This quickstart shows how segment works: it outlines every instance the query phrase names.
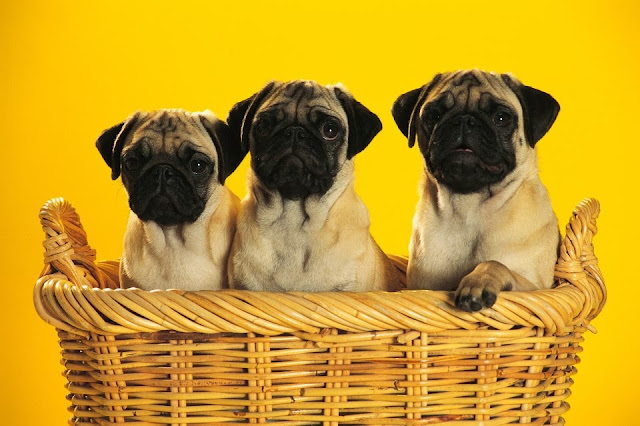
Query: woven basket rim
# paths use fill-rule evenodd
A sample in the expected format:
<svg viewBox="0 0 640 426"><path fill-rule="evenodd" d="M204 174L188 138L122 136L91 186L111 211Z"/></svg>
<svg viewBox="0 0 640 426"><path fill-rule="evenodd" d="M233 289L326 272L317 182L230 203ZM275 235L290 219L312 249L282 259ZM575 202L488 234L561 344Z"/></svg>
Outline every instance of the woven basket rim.
<svg viewBox="0 0 640 426"><path fill-rule="evenodd" d="M45 267L34 288L34 305L41 319L59 329L84 336L93 333L112 335L166 331L189 333L252 333L274 335L286 333L321 334L329 328L359 334L363 339L369 334L401 329L431 333L460 331L469 337L483 334L483 329L510 330L520 327L543 327L551 333L561 333L578 324L588 325L601 311L606 300L606 288L593 250L592 239L597 231L596 222L599 212L599 202L593 199L586 199L576 207L567 225L555 274L558 285L552 289L529 292L502 292L492 308L474 314L455 309L452 292L425 290L404 290L397 292L336 292L314 293L299 292L279 293L232 290L201 291L116 289L118 261L96 262L96 253L89 245L78 215L70 203L61 198L55 198L46 202L40 212L40 218L45 235ZM391 255L392 260L401 270L407 257Z"/></svg>

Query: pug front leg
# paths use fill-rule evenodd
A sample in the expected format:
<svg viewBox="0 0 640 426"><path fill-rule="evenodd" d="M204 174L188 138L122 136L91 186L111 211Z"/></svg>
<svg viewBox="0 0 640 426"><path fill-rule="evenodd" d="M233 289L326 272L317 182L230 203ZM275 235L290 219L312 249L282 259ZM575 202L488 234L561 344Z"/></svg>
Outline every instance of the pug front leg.
<svg viewBox="0 0 640 426"><path fill-rule="evenodd" d="M463 277L456 291L455 298L455 306L462 310L469 312L475 312L493 306L500 291L508 291L514 288L521 290L535 290L536 286L528 280L520 275L512 271L505 265L497 261L486 261L477 265L472 272Z"/></svg>

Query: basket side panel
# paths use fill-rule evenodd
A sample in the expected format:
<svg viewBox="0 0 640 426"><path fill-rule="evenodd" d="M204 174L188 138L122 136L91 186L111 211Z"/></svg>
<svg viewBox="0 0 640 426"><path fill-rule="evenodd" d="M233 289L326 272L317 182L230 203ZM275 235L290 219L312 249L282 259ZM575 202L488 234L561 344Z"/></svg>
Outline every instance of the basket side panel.
<svg viewBox="0 0 640 426"><path fill-rule="evenodd" d="M87 338L61 331L61 341L74 417L71 422L110 424L128 423L157 424L279 423L284 425L321 424L325 425L352 424L400 425L450 422L454 425L480 421L489 424L525 423L542 424L562 424L579 350L582 328L560 336L547 334L534 326L505 331L486 328L462 333L458 330L429 334L412 330L394 330L370 333L347 333L328 328L317 334L300 333L266 336L256 334L155 332L113 336L93 335Z"/></svg>
<svg viewBox="0 0 640 426"><path fill-rule="evenodd" d="M121 367L121 354L117 340L114 336L108 336L92 333L90 339L93 344L93 351L88 352L94 359L94 365L97 371L94 376L98 379L100 384L96 385L96 389L101 391L101 396L102 406L101 410L102 414L108 416L110 423L123 423L125 419L124 413L129 406L124 404L128 398L127 383L124 379L124 371Z"/></svg>
<svg viewBox="0 0 640 426"><path fill-rule="evenodd" d="M342 377L347 377L351 374L348 367L352 361L348 358L343 358L341 354L348 354L352 352L352 347L348 346L334 346L329 348L329 353L334 355L328 359L327 366L327 378L330 379ZM326 384L328 394L334 389L338 390L342 389L346 389L350 386L348 381L338 381L334 382L329 379ZM326 404L337 403L345 403L349 400L347 395L339 395L337 394L333 396L327 395L324 400ZM323 415L330 417L338 417L340 414L340 408L325 408ZM338 421L330 421L323 423L330 426L338 426ZM331 336L338 336L339 333L337 329L331 329ZM340 369L340 366L346 366L346 369Z"/></svg>
<svg viewBox="0 0 640 426"><path fill-rule="evenodd" d="M90 423L95 419L101 417L93 408L101 404L96 400L99 393L95 386L97 382L93 375L94 369L92 365L92 358L86 353L90 348L84 341L84 337L58 329L59 342L62 349L62 360L61 362L65 369L63 373L67 380L66 388L69 392L67 398L71 404L69 410L72 414L68 424L79 424Z"/></svg>

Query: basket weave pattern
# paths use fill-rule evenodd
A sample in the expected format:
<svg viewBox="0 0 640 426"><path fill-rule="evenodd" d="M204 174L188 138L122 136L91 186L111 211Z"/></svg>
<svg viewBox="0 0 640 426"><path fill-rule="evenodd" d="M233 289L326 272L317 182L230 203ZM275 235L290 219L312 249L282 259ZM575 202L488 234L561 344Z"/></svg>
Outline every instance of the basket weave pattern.
<svg viewBox="0 0 640 426"><path fill-rule="evenodd" d="M567 226L555 274L558 286L549 290L501 293L495 306L480 313L465 313L452 307L452 293L427 291L352 293L274 293L227 290L191 292L177 290L148 292L136 289L118 290L118 261L97 262L75 210L63 199L52 199L39 213L45 236L45 268L34 289L34 304L39 315L58 330L72 415L69 424L196 424L261 423L292 425L376 424L380 425L441 423L499 425L511 423L562 424L584 334L605 303L606 291L592 246L600 204L594 200L586 200L577 207ZM403 258L392 258L400 269L404 266Z"/></svg>

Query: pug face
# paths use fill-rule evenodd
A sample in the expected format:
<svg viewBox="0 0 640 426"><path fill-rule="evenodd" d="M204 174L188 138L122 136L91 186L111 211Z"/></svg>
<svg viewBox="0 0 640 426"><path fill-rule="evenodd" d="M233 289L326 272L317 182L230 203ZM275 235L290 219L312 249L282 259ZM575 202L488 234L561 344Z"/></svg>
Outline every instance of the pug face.
<svg viewBox="0 0 640 426"><path fill-rule="evenodd" d="M437 75L429 84L401 96L394 105L393 114L399 127L409 138L410 147L417 140L428 172L438 181L457 193L473 193L501 181L516 169L525 156L529 155L534 145L551 126L559 109L556 101L548 94L520 84L517 80L505 74L499 75L477 70L467 70Z"/></svg>
<svg viewBox="0 0 640 426"><path fill-rule="evenodd" d="M294 200L304 198L312 194L324 194L332 185L341 165L346 159L346 143L348 135L348 123L346 115L335 95L327 88L307 82L296 82L285 86L276 96L271 96L263 102L258 110L251 126L250 135L250 151L252 155L252 167L258 178L270 189L278 192L285 198Z"/></svg>
<svg viewBox="0 0 640 426"><path fill-rule="evenodd" d="M112 178L116 179L120 175L129 196L130 209L143 221L152 221L164 226L193 222L201 215L209 198L217 186L222 185L226 176L241 162L242 156L234 156L236 143L232 142L227 125L208 112L192 113L180 110L161 110L150 113L135 113L125 121L105 131L96 144L106 162L112 169Z"/></svg>
<svg viewBox="0 0 640 426"><path fill-rule="evenodd" d="M324 195L334 184L336 178L344 163L367 146L381 127L379 119L343 89L337 86L323 86L311 81L293 81L285 83L270 83L260 92L248 99L237 104L230 113L228 120L231 128L241 134L243 149L251 152L251 166L258 179L270 190L278 193L285 199L298 200L313 195Z"/></svg>

